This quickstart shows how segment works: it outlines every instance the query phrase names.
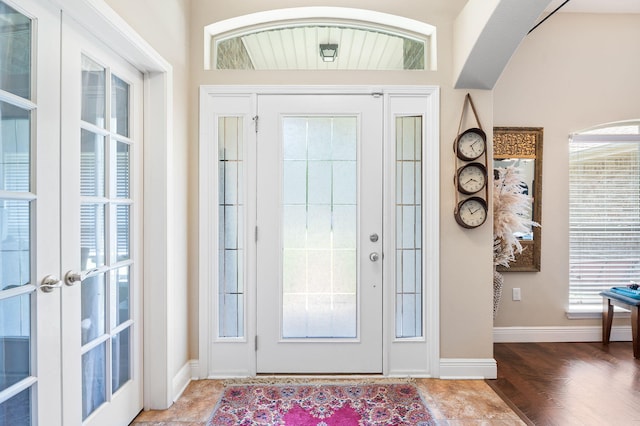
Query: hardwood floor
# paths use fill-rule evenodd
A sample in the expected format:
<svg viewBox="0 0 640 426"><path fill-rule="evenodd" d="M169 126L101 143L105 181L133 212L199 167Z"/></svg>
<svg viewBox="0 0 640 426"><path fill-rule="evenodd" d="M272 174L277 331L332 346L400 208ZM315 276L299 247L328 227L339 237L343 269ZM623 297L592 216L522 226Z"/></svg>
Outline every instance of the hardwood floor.
<svg viewBox="0 0 640 426"><path fill-rule="evenodd" d="M640 360L633 358L631 342L611 342L608 347L598 342L588 343L500 343L494 345L494 354L498 367L498 379L485 381L529 424L539 426L602 425L640 425Z"/></svg>

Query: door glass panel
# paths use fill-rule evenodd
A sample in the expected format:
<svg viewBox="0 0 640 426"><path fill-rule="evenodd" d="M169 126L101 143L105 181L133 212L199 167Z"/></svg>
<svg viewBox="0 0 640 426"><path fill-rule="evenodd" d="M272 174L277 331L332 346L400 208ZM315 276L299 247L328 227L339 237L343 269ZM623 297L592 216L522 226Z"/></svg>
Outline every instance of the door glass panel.
<svg viewBox="0 0 640 426"><path fill-rule="evenodd" d="M357 119L353 117L285 117L283 121L283 264L282 337L287 338L357 338L357 282L356 263L357 241L356 223L357 203L357 140L356 133Z"/></svg>
<svg viewBox="0 0 640 426"><path fill-rule="evenodd" d="M30 314L30 294L22 295L0 300L0 392L30 376L31 325Z"/></svg>
<svg viewBox="0 0 640 426"><path fill-rule="evenodd" d="M396 179L396 338L408 338L422 336L422 227L422 117L397 117L396 122L396 165L395 169Z"/></svg>
<svg viewBox="0 0 640 426"><path fill-rule="evenodd" d="M81 323L82 331L82 343L83 345L89 342L105 333L106 294L105 289L105 274L100 274L87 278L82 281L81 293L82 303Z"/></svg>
<svg viewBox="0 0 640 426"><path fill-rule="evenodd" d="M105 137L83 129L81 132L81 171L80 184L82 196L89 196L102 197L105 193Z"/></svg>
<svg viewBox="0 0 640 426"><path fill-rule="evenodd" d="M31 98L31 65L32 47L31 33L32 27L31 20L6 4L0 2L0 59L0 89L27 99Z"/></svg>
<svg viewBox="0 0 640 426"><path fill-rule="evenodd" d="M104 68L94 61L83 55L82 58L82 90L81 119L86 122L93 124L101 128L105 128L105 108L106 72Z"/></svg>
<svg viewBox="0 0 640 426"><path fill-rule="evenodd" d="M105 265L105 206L102 204L85 204L81 206L81 263L83 271Z"/></svg>
<svg viewBox="0 0 640 426"><path fill-rule="evenodd" d="M123 261L130 258L130 205L116 205L116 221L117 241L116 246L117 252L116 261Z"/></svg>
<svg viewBox="0 0 640 426"><path fill-rule="evenodd" d="M112 131L120 135L127 137L129 136L129 85L119 78L112 74L111 83L112 96L111 109L111 127Z"/></svg>
<svg viewBox="0 0 640 426"><path fill-rule="evenodd" d="M117 148L116 161L116 196L119 198L129 198L130 185L129 176L130 165L129 144L121 142L116 143Z"/></svg>
<svg viewBox="0 0 640 426"><path fill-rule="evenodd" d="M0 404L0 425L24 425L26 426L31 425L31 388L28 388L10 398L6 401Z"/></svg>
<svg viewBox="0 0 640 426"><path fill-rule="evenodd" d="M130 319L130 267L122 267L112 272L114 276L112 287L112 294L111 299L116 301L111 305L111 329L115 328L126 321Z"/></svg>
<svg viewBox="0 0 640 426"><path fill-rule="evenodd" d="M130 379L130 328L126 328L112 338L112 392L114 393L125 383Z"/></svg>
<svg viewBox="0 0 640 426"><path fill-rule="evenodd" d="M11 200L0 201L0 225L2 228L0 246L0 289L4 290L23 285L30 284L31 253L30 246L31 241L30 228L30 224L31 214L29 201Z"/></svg>
<svg viewBox="0 0 640 426"><path fill-rule="evenodd" d="M218 121L219 131L218 139L219 159L219 275L218 301L219 307L219 337L244 337L244 228L242 220L244 204L242 188L244 184L243 159L243 119L239 117L220 117Z"/></svg>
<svg viewBox="0 0 640 426"><path fill-rule="evenodd" d="M98 407L106 401L106 342L99 345L82 355L82 380L83 392L82 415L83 420Z"/></svg>
<svg viewBox="0 0 640 426"><path fill-rule="evenodd" d="M0 189L5 191L28 192L30 189L30 159L31 115L30 111L11 105L5 102L0 102Z"/></svg>

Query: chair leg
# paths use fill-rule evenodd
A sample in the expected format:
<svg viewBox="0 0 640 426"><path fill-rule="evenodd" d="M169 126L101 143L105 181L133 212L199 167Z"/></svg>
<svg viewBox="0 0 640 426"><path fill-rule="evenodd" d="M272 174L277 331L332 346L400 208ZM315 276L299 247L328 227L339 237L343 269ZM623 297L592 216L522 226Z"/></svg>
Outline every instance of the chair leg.
<svg viewBox="0 0 640 426"><path fill-rule="evenodd" d="M632 330L633 350L634 358L640 358L640 316L639 314L640 306L632 307L632 312L631 317L632 325L631 323Z"/></svg>
<svg viewBox="0 0 640 426"><path fill-rule="evenodd" d="M603 298L603 312L602 317L603 315L602 328L602 342L605 346L609 344L612 325L613 317L613 306L608 298Z"/></svg>

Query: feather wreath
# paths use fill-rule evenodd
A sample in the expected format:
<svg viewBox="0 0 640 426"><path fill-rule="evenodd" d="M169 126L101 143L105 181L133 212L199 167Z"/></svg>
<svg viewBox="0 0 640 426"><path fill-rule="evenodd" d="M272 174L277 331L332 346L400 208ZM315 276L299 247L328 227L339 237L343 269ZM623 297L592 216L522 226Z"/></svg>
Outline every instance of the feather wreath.
<svg viewBox="0 0 640 426"><path fill-rule="evenodd" d="M531 227L540 225L529 219L532 205L531 197L523 192L524 183L517 168L510 166L510 167L494 169L494 185L493 198L494 266L499 266L509 267L509 263L515 259L515 255L522 252L523 248L516 234L531 232Z"/></svg>

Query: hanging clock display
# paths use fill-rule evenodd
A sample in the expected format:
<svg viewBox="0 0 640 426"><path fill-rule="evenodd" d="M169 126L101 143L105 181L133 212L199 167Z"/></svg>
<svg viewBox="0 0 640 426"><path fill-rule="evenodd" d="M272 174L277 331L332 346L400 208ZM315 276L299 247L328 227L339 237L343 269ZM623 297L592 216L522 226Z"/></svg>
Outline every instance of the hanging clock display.
<svg viewBox="0 0 640 426"><path fill-rule="evenodd" d="M456 220L459 225L465 228L470 229L476 228L484 224L487 218L488 210L486 201L479 197L471 197L459 202L454 214Z"/></svg>
<svg viewBox="0 0 640 426"><path fill-rule="evenodd" d="M467 93L463 108L457 135L453 145L456 175L454 176L455 192L455 201L454 218L459 225L467 229L477 228L486 222L488 214L488 174L487 141L486 134L483 130L471 98ZM462 125L467 105L471 107L478 127L473 127L461 132ZM474 195L460 200L460 194L467 196ZM483 194L477 194L483 190Z"/></svg>
<svg viewBox="0 0 640 426"><path fill-rule="evenodd" d="M486 168L483 164L476 162L470 163L458 169L456 177L458 191L464 194L469 195L474 194L485 188L487 184L487 172Z"/></svg>
<svg viewBox="0 0 640 426"><path fill-rule="evenodd" d="M486 134L481 128L470 128L462 133L456 138L454 150L459 158L464 161L472 161L483 155L486 151Z"/></svg>

